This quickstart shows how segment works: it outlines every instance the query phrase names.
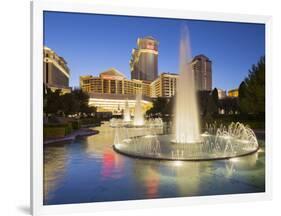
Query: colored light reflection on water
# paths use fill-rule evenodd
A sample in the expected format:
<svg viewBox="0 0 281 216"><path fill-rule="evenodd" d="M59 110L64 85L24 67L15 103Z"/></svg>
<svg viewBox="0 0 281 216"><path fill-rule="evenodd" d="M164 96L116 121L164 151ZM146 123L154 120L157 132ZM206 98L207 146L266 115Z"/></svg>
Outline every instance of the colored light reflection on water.
<svg viewBox="0 0 281 216"><path fill-rule="evenodd" d="M79 203L109 201L159 198L212 195L240 193L262 192L265 190L264 153L264 149L251 155L235 159L227 160L197 162L175 161L162 161L144 160L131 158L118 154L111 148L114 141L114 128L109 127L107 123L96 129L101 132L96 135L78 139L70 143L63 143L44 147L44 205L55 204ZM141 130L132 128L132 135L135 129L139 134Z"/></svg>

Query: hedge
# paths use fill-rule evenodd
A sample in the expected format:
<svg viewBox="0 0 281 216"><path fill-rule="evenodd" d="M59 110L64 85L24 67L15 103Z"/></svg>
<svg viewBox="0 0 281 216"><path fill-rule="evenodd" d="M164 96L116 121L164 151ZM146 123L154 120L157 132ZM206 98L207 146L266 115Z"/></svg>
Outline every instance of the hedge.
<svg viewBox="0 0 281 216"><path fill-rule="evenodd" d="M49 125L44 125L43 129L43 133L44 139L49 138L60 138L65 136L71 133L72 131L72 124L47 124Z"/></svg>

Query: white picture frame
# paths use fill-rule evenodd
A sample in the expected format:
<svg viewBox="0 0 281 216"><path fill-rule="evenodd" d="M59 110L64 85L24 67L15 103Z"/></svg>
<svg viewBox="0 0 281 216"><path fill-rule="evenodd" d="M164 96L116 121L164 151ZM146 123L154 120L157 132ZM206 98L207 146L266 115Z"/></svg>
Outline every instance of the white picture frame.
<svg viewBox="0 0 281 216"><path fill-rule="evenodd" d="M107 210L112 209L116 210L125 209L134 209L150 207L179 206L185 205L223 203L228 202L238 202L262 200L269 200L272 196L272 143L271 139L272 135L271 131L272 113L272 101L271 97L272 89L270 84L272 79L271 50L271 17L267 16L222 13L200 12L177 10L126 7L110 6L99 4L95 4L88 1L62 1L34 0L31 4L31 21L32 25L31 40L31 63L32 67L31 78L31 139L31 207L33 215L85 212L90 212ZM185 19L195 19L214 21L245 22L250 23L258 23L265 24L266 37L266 83L266 160L266 191L263 193L243 194L177 198L127 201L121 201L77 204L57 205L52 205L44 206L43 203L43 94L42 90L43 75L42 71L43 65L43 11L50 11L73 12L101 14L120 15L150 17L178 18Z"/></svg>

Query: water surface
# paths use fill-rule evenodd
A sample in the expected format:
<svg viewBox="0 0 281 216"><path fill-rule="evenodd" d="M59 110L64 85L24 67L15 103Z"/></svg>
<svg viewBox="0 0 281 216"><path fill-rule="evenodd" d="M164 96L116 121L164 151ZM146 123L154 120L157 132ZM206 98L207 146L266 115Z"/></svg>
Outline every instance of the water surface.
<svg viewBox="0 0 281 216"><path fill-rule="evenodd" d="M109 127L107 123L99 127L93 128L100 131L99 134L87 137L77 139L73 142L61 143L50 145L44 147L44 205L112 201L158 198L183 197L192 196L231 194L244 193L265 192L265 160L263 148L257 153L244 157L226 160L195 162L145 160L132 158L118 154L111 148L114 140L114 129Z"/></svg>

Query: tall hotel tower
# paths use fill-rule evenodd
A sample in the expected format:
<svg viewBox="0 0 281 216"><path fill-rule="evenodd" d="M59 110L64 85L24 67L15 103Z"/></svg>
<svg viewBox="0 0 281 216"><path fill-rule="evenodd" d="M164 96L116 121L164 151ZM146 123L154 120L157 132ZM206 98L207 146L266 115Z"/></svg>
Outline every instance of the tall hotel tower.
<svg viewBox="0 0 281 216"><path fill-rule="evenodd" d="M148 81L150 82L155 80L158 76L158 48L159 42L149 35L148 37L138 38L137 43L137 48L133 49L131 58L130 63L131 75L131 79L134 79Z"/></svg>
<svg viewBox="0 0 281 216"><path fill-rule="evenodd" d="M69 86L70 71L64 58L60 56L51 49L45 46L44 45L43 53L44 51L43 68L43 80L45 85L53 91L58 90L56 89L61 90L61 93L69 93L71 92L71 88Z"/></svg>
<svg viewBox="0 0 281 216"><path fill-rule="evenodd" d="M192 61L192 68L194 72L195 76L195 81L197 89L198 90L206 90L211 91L212 89L212 63L210 59L204 55L198 55L194 57Z"/></svg>

